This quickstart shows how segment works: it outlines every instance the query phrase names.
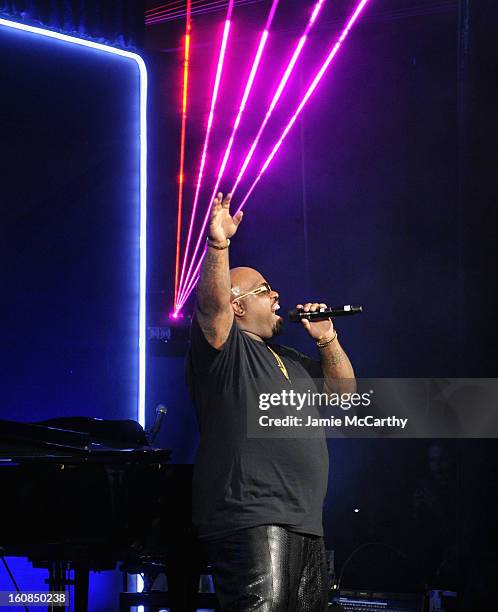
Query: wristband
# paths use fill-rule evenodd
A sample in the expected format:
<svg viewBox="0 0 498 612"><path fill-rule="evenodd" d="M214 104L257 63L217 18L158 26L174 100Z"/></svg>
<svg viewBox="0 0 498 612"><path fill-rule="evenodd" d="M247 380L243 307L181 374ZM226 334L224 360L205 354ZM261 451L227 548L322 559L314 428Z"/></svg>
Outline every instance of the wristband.
<svg viewBox="0 0 498 612"><path fill-rule="evenodd" d="M338 336L336 329L334 332L334 335L328 340L321 342L317 341L316 344L318 348L323 348L327 346L336 340Z"/></svg>
<svg viewBox="0 0 498 612"><path fill-rule="evenodd" d="M217 243L213 241L212 241L208 236L207 241L208 246L213 248L217 250L223 250L227 248L230 244L230 239L226 239L225 243Z"/></svg>

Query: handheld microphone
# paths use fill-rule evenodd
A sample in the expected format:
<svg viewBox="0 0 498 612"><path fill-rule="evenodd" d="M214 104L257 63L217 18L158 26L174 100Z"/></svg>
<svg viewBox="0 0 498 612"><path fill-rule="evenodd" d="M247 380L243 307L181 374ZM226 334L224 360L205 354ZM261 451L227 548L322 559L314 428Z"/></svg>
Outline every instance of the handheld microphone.
<svg viewBox="0 0 498 612"><path fill-rule="evenodd" d="M293 309L288 312L289 321L294 322L299 322L303 319L306 319L312 322L326 320L332 317L343 316L348 316L358 314L363 312L363 307L361 306L343 305L345 306L328 307L328 308L313 312L304 312L303 310Z"/></svg>

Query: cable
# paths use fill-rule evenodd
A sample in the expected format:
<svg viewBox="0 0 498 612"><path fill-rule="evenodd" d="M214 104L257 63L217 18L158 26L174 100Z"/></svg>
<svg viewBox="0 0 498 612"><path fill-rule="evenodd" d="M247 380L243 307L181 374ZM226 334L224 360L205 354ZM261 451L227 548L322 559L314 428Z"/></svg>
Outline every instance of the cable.
<svg viewBox="0 0 498 612"><path fill-rule="evenodd" d="M357 553L367 547L372 546L377 546L377 545L385 547L395 552L403 558L408 560L409 558L407 554L397 548L383 542L379 542L371 541L362 544L353 550L344 563L341 569L337 582L336 590L339 590L341 586L342 580L343 575L346 568L349 563Z"/></svg>

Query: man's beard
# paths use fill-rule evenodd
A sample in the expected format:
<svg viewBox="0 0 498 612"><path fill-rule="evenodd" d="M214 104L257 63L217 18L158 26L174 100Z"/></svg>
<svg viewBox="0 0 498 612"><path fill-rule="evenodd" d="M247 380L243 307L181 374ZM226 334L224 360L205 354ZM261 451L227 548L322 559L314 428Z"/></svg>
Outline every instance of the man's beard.
<svg viewBox="0 0 498 612"><path fill-rule="evenodd" d="M283 319L279 319L273 326L272 331L272 336L276 336L280 335L283 331Z"/></svg>

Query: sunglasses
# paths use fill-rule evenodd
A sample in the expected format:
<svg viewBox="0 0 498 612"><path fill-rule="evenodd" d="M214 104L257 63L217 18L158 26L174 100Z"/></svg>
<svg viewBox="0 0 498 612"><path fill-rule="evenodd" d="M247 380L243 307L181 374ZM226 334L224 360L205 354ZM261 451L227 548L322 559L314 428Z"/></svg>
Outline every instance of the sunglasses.
<svg viewBox="0 0 498 612"><path fill-rule="evenodd" d="M272 289L269 283L265 282L263 284L258 287L257 288L238 296L232 300L232 303L237 300L241 299L250 295L256 295L266 293L271 293Z"/></svg>

